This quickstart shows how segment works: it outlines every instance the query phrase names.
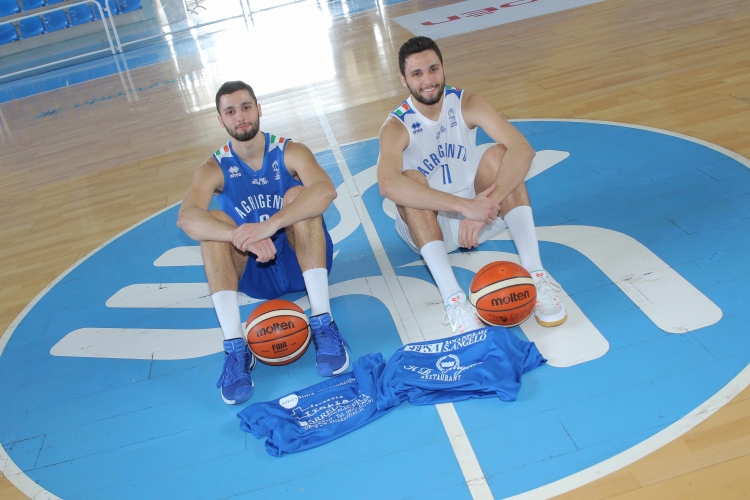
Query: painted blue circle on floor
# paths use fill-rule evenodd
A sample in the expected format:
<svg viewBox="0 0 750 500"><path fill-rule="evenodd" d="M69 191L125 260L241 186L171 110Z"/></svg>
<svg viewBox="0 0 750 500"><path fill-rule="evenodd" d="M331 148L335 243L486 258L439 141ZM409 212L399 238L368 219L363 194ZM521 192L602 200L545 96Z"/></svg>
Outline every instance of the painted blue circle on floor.
<svg viewBox="0 0 750 500"><path fill-rule="evenodd" d="M0 359L0 441L13 462L37 484L58 496L68 498L184 498L328 496L334 491L357 491L357 498L471 497L435 408L405 405L372 424L323 447L278 459L266 456L262 442L239 431L236 408L223 405L215 385L224 355L204 346L187 359L165 360L171 345L159 345L154 331L210 329L219 326L213 310L205 305L120 307L110 298L163 289L175 284L206 282L201 265L159 266L153 263L172 248L196 245L176 227L176 206L125 232L70 271L39 299L17 325ZM559 150L570 155L528 182L537 226L584 226L605 228L633 238L722 310L720 322L679 334L664 332L592 261L569 246L541 241L543 262L609 343L608 353L596 359L565 368L544 367L526 375L519 400L513 404L479 399L455 404L494 496L502 497L533 489L603 461L656 434L687 414L727 384L750 361L750 338L742 332L748 320L746 277L750 272L746 257L750 238L750 174L747 167L725 153L681 137L638 128L605 124L559 121L524 121L515 123L538 152ZM334 313L355 357L378 350L388 357L401 343L388 309L368 294L351 294L332 299ZM419 260L397 237L376 186L361 195L396 273L431 281L424 267L400 267ZM258 402L319 382L311 349L300 361L286 367L259 366L254 373ZM338 244L331 285L381 273L361 225ZM377 157L376 139L341 148L353 176L373 167ZM337 186L344 182L330 151L317 155ZM51 350L66 338L95 339L73 345L79 354L51 355ZM491 241L479 250L514 252L511 241ZM330 228L342 220L333 207L325 214ZM467 286L471 274L457 269L458 281ZM143 344L158 355L142 357Z"/></svg>

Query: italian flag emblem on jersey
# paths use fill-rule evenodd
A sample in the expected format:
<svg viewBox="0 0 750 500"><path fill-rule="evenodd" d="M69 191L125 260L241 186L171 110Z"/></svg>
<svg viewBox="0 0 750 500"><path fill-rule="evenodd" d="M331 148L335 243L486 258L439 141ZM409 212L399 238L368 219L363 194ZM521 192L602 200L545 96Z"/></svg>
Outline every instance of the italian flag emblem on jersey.
<svg viewBox="0 0 750 500"><path fill-rule="evenodd" d="M406 112L410 111L410 106L406 103L402 103L402 105L394 111L394 114L399 117L402 117Z"/></svg>
<svg viewBox="0 0 750 500"><path fill-rule="evenodd" d="M229 147L228 143L223 146L223 147L216 151L215 155L218 161L225 157L231 157L232 155L231 151Z"/></svg>
<svg viewBox="0 0 750 500"><path fill-rule="evenodd" d="M273 135L269 135L269 141L268 150L269 152L278 147L283 151L285 143L288 139L281 137Z"/></svg>

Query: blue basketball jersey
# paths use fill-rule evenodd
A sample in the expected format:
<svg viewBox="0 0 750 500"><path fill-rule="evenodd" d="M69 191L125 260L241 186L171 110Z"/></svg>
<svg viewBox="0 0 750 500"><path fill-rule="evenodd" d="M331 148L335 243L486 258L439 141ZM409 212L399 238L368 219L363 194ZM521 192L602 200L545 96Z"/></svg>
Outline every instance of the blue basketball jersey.
<svg viewBox="0 0 750 500"><path fill-rule="evenodd" d="M342 374L320 383L285 396L277 400L252 404L237 415L241 420L240 428L260 438L267 437L265 446L268 454L278 457L284 454L302 451L324 444L361 427L387 413L391 408L379 409L376 403L378 379L386 364L380 352L360 357L353 365L352 372Z"/></svg>
<svg viewBox="0 0 750 500"><path fill-rule="evenodd" d="M281 138L264 132L266 146L261 170L255 172L232 150L232 141L228 142L214 154L214 158L221 168L224 175L224 186L222 191L217 197L222 210L230 216L238 226L242 224L262 222L277 213L282 208L284 195L290 187L303 185L300 181L293 178L286 168L284 158L284 150L290 139ZM277 234L283 231L281 228Z"/></svg>
<svg viewBox="0 0 750 500"><path fill-rule="evenodd" d="M473 398L486 398L497 397L504 401L514 401L521 387L521 375L541 365L546 362L534 344L520 339L503 327L491 327L440 340L409 344L398 349L389 360L380 380L377 401L378 408L391 408L406 400L415 405L422 405L457 401Z"/></svg>

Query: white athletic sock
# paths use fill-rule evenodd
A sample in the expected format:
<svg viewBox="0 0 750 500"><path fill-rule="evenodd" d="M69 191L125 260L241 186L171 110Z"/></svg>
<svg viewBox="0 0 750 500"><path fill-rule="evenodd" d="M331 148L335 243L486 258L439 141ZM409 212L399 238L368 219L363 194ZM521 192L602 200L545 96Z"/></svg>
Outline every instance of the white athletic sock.
<svg viewBox="0 0 750 500"><path fill-rule="evenodd" d="M311 316L315 316L326 313L331 314L328 285L328 271L324 268L314 268L303 272L303 277L308 295L311 311Z"/></svg>
<svg viewBox="0 0 750 500"><path fill-rule="evenodd" d="M536 230L531 207L529 206L518 206L505 215L504 220L511 233L520 257L521 264L529 273L543 269L540 256Z"/></svg>
<svg viewBox="0 0 750 500"><path fill-rule="evenodd" d="M457 282L453 271L449 261L443 240L437 240L428 243L421 248L420 252L430 271L441 293L444 304L448 305L450 297L458 293L463 292L460 286Z"/></svg>
<svg viewBox="0 0 750 500"><path fill-rule="evenodd" d="M225 290L214 293L211 296L221 327L225 340L240 338L244 338L242 323L240 318L239 301L239 294L237 291Z"/></svg>

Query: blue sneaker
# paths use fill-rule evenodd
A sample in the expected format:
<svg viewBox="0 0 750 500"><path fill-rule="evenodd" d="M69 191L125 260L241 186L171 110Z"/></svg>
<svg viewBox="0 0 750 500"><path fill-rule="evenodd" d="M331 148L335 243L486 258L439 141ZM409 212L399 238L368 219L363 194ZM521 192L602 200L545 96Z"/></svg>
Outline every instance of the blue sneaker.
<svg viewBox="0 0 750 500"><path fill-rule="evenodd" d="M315 345L316 351L317 372L322 376L333 376L344 372L349 367L349 357L346 349L349 345L339 332L329 313L326 313L310 317L310 324L312 332L312 339Z"/></svg>
<svg viewBox="0 0 750 500"><path fill-rule="evenodd" d="M254 391L254 385L249 372L255 367L256 360L254 356L250 351L248 346L245 340L241 338L224 340L223 345L225 352L225 359L221 376L217 384L224 402L228 404L240 404L250 399Z"/></svg>

